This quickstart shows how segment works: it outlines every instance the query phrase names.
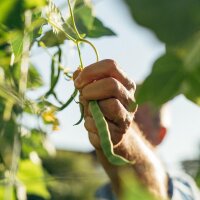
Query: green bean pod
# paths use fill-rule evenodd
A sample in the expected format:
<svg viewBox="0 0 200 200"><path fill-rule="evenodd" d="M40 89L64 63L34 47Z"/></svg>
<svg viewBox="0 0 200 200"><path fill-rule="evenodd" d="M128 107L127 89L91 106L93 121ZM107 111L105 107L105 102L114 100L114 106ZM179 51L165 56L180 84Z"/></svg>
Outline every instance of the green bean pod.
<svg viewBox="0 0 200 200"><path fill-rule="evenodd" d="M132 164L134 163L134 161L130 161L123 157L114 153L113 147L113 143L112 143L108 125L101 111L97 102L93 100L89 102L89 108L93 117L96 126L99 134L100 139L100 143L105 156L111 164L121 166L119 165Z"/></svg>

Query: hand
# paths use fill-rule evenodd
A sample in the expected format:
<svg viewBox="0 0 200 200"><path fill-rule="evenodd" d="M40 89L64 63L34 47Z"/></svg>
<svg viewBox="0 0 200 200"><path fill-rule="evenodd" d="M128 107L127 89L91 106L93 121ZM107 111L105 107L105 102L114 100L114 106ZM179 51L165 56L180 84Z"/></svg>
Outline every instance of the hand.
<svg viewBox="0 0 200 200"><path fill-rule="evenodd" d="M135 110L131 110L131 106L134 100L135 83L128 79L127 77L121 70L113 60L105 60L95 63L87 67L81 72L75 80L75 85L80 91L80 102L84 105L84 109L85 127L89 133L89 139L93 146L97 149L101 148L97 129L88 107L89 100L98 100L100 108L106 119L108 124L113 144L118 146L122 141L128 130L133 119L134 114Z"/></svg>
<svg viewBox="0 0 200 200"><path fill-rule="evenodd" d="M84 107L85 128L88 130L90 141L97 151L97 156L111 180L114 189L116 194L120 194L121 184L118 174L120 169L116 166L112 165L108 162L101 149L100 141L97 129L88 107L89 100L98 100L99 105L101 110L104 115L109 127L112 141L114 145L114 151L115 153L124 157L129 160L134 160L137 162L132 166L130 166L136 173L151 192L163 199L167 199L167 178L166 173L161 163L156 157L149 144L142 136L138 128L132 126L133 117L136 110L132 105L134 100L134 94L136 87L134 83L125 75L113 60L103 60L87 67L82 71L79 74L75 81L75 85L80 91L80 100Z"/></svg>

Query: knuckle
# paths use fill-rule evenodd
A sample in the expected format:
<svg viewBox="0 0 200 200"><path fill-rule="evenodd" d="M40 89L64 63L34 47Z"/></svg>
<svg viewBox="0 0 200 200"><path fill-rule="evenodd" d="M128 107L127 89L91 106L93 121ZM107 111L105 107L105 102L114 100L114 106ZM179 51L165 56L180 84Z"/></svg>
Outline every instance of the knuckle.
<svg viewBox="0 0 200 200"><path fill-rule="evenodd" d="M108 83L110 87L112 92L115 93L120 91L120 84L119 83L115 78L111 77L109 79L108 77L108 82L110 83Z"/></svg>
<svg viewBox="0 0 200 200"><path fill-rule="evenodd" d="M130 87L135 93L136 89L136 83L134 81L130 81Z"/></svg>
<svg viewBox="0 0 200 200"><path fill-rule="evenodd" d="M113 67L117 65L115 60L111 59L105 59L104 62L109 66Z"/></svg>
<svg viewBox="0 0 200 200"><path fill-rule="evenodd" d="M101 149L100 140L98 136L99 135L97 135L93 133L89 132L88 135L88 136L90 143L95 147L93 148L100 149Z"/></svg>
<svg viewBox="0 0 200 200"><path fill-rule="evenodd" d="M127 131L129 127L128 124L124 123L125 124L122 124L120 128L120 132L121 134L125 134Z"/></svg>
<svg viewBox="0 0 200 200"><path fill-rule="evenodd" d="M111 59L107 59L105 60L104 60L106 64L109 68L111 71L111 72L114 71L118 69L118 66L115 60Z"/></svg>
<svg viewBox="0 0 200 200"><path fill-rule="evenodd" d="M84 100L85 99L87 102L89 100L90 88L89 86L85 86L82 90L82 95Z"/></svg>
<svg viewBox="0 0 200 200"><path fill-rule="evenodd" d="M118 99L112 98L110 101L110 107L112 108L112 112L117 114L119 112L120 108L120 101Z"/></svg>
<svg viewBox="0 0 200 200"><path fill-rule="evenodd" d="M105 117L106 117L111 120L116 121L118 121L118 118L120 111L119 101L118 100L114 98L112 98L108 99L99 101L99 105L101 110Z"/></svg>
<svg viewBox="0 0 200 200"><path fill-rule="evenodd" d="M118 100L114 98L108 98L110 99L101 100L99 101L99 105L103 107L110 108L116 107L118 104Z"/></svg>
<svg viewBox="0 0 200 200"><path fill-rule="evenodd" d="M136 84L133 80L129 79L128 80L127 89L134 94L136 90Z"/></svg>
<svg viewBox="0 0 200 200"><path fill-rule="evenodd" d="M88 131L89 131L89 125L86 117L84 124L85 129Z"/></svg>
<svg viewBox="0 0 200 200"><path fill-rule="evenodd" d="M132 120L132 118L128 113L125 119L124 118L120 126L120 132L122 133L126 133L130 126L131 126Z"/></svg>
<svg viewBox="0 0 200 200"><path fill-rule="evenodd" d="M84 95L80 95L79 98L80 104L81 102L84 106L87 102L86 99L82 96Z"/></svg>
<svg viewBox="0 0 200 200"><path fill-rule="evenodd" d="M87 131L90 132L97 133L97 129L95 125L94 120L90 117L86 117L85 120L84 125Z"/></svg>

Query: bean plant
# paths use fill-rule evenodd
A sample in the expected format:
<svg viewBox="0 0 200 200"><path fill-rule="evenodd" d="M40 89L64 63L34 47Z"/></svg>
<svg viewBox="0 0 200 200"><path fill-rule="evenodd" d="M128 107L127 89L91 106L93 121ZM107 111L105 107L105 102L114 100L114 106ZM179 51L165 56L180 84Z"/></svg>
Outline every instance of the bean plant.
<svg viewBox="0 0 200 200"><path fill-rule="evenodd" d="M58 130L60 125L57 115L69 106L75 100L82 110L82 106L76 99L78 92L76 88L65 101L60 101L57 89L60 79L64 77L67 83L73 79L73 73L77 68L69 68L63 64L63 54L68 49L63 50L64 44L72 42L76 46L77 54L80 64L78 70L83 70L84 66L81 50L82 45L89 45L94 53L94 63L100 59L94 44L90 42L90 38L99 38L105 36L116 36L114 32L103 24L94 14L93 10L95 6L92 1L84 0L70 0L64 2L67 9L67 18L63 10L51 0L14 0L6 1L0 0L0 7L0 121L0 199L26 199L29 193L36 194L45 199L51 199L44 180L35 185L29 186L23 182L24 178L33 179L35 174L39 177L46 178L39 158L51 154L50 149L47 144L47 131L49 127L53 131ZM199 30L200 20L199 16L200 4L198 0L187 0L183 3L177 0L163 2L158 0L149 1L145 0L124 0L136 22L154 32L157 38L166 45L166 52L156 60L152 67L152 71L146 78L135 95L138 104L149 102L156 106L160 106L178 95L182 94L187 98L198 105L200 104L199 80L200 72L200 64L199 53L200 49ZM33 49L48 54L50 61L50 66L45 66L50 73L50 81L47 89L43 89L45 84L39 72L39 68L44 66L34 66L31 59ZM96 102L93 103L92 109L94 117L99 117L104 126L104 130L99 130L109 145L109 149L103 151L111 161L117 157L112 150L112 143L108 137L109 131ZM29 91L35 92L42 88L43 93L32 99L29 95ZM120 163L114 161L115 164L130 162L119 157ZM27 124L25 118L29 121L34 121L34 125ZM77 126L82 120L82 114L76 124ZM128 199L131 197L123 197Z"/></svg>

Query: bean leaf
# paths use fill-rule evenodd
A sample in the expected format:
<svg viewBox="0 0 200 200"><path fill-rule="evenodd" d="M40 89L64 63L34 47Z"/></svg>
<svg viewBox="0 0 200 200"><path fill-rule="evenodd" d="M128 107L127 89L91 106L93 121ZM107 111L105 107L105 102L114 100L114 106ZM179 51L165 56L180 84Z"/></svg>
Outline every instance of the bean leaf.
<svg viewBox="0 0 200 200"><path fill-rule="evenodd" d="M136 22L154 31L159 39L164 42L169 44L174 45L185 40L191 36L196 31L200 29L200 19L199 15L200 11L200 0L170 0L166 1L162 0L151 0L153 1L145 0L124 0L127 4Z"/></svg>
<svg viewBox="0 0 200 200"><path fill-rule="evenodd" d="M181 59L180 59L176 56L172 54L167 54L163 56L162 56L154 63L152 71L149 76L148 76L140 87L138 92L136 95L136 99L138 103L151 102L152 102L156 105L160 105L170 100L181 92L180 91L184 79L185 73L183 69L183 63Z"/></svg>

